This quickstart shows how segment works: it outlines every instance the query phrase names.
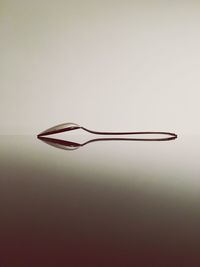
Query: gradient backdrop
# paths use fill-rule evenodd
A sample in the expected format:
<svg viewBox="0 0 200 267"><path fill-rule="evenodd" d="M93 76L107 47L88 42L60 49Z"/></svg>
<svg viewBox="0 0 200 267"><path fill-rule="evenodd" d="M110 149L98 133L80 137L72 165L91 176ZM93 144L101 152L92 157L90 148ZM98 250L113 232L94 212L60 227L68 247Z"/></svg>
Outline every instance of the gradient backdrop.
<svg viewBox="0 0 200 267"><path fill-rule="evenodd" d="M200 245L200 163L199 119L200 79L200 0L181 1L87 0L0 0L0 263L1 267L48 267L52 266L87 267L152 267L200 267L199 249ZM51 126L65 122L74 122L93 130L106 131L140 131L144 130L177 132L179 138L169 142L103 142L92 143L73 151L60 150L46 144L36 138L36 134ZM59 136L71 141L83 142L95 137L79 130Z"/></svg>

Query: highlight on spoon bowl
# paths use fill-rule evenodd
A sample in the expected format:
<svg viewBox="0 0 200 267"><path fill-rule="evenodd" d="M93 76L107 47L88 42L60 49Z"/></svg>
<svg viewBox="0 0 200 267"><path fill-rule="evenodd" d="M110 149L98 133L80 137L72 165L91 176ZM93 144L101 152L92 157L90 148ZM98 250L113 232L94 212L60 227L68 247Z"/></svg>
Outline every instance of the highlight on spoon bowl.
<svg viewBox="0 0 200 267"><path fill-rule="evenodd" d="M73 130L81 128L78 124L72 123L63 123L58 125L57 125L47 129L47 130L44 131L37 135L38 137L45 136L53 134L55 134L59 133Z"/></svg>

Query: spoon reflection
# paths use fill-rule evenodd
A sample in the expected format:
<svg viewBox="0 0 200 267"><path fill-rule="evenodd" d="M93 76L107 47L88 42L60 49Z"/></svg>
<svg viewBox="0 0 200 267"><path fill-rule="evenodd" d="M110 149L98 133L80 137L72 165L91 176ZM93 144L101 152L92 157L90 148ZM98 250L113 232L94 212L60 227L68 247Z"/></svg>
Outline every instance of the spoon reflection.
<svg viewBox="0 0 200 267"><path fill-rule="evenodd" d="M69 150L75 150L86 145L90 143L102 141L168 141L176 139L176 137L158 138L102 138L92 139L87 141L83 143L78 143L70 141L60 139L52 138L48 137L38 136L38 139L44 142L49 145L53 146L60 149Z"/></svg>

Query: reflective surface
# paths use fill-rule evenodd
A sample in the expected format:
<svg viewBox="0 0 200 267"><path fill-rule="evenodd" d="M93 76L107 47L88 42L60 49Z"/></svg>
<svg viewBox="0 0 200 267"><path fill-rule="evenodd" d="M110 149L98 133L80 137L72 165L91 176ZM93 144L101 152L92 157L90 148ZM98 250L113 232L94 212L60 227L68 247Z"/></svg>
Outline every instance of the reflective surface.
<svg viewBox="0 0 200 267"><path fill-rule="evenodd" d="M48 137L38 136L38 139L49 145L54 146L54 147L66 150L74 150L84 146L90 143L96 142L115 141L124 141L128 142L135 141L171 141L176 139L178 137L176 136L164 138L162 137L152 138L146 138L142 137L138 138L114 138L99 138L91 139L83 143L80 143L72 142L68 140L59 139L52 137ZM139 134L140 136L145 135L149 135L146 133L144 134ZM155 134L154 132L154 135L163 135L161 134ZM153 133L149 134L150 135Z"/></svg>
<svg viewBox="0 0 200 267"><path fill-rule="evenodd" d="M199 162L200 154L200 145L199 136L181 136L176 140L168 142L117 142L113 141L92 143L73 151L58 149L42 142L34 136L13 136L0 136L0 211L1 259L5 266L59 266L64 263L68 266L164 266L189 266L199 266L200 262L199 252L200 240L200 166ZM72 137L74 142L86 141L89 136L81 137L77 135Z"/></svg>

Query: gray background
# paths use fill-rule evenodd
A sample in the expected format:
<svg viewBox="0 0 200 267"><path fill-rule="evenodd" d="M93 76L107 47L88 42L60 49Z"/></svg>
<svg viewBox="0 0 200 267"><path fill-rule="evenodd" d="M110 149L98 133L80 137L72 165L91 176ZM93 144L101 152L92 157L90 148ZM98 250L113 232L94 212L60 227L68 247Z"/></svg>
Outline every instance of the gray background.
<svg viewBox="0 0 200 267"><path fill-rule="evenodd" d="M0 84L0 134L35 134L53 125L64 122L75 122L89 128L104 130L163 130L174 131L178 133L200 133L200 128L198 124L199 98L200 36L199 32L200 20L200 1L118 1L60 0L56 1L32 0L0 0L0 71L1 75Z"/></svg>

